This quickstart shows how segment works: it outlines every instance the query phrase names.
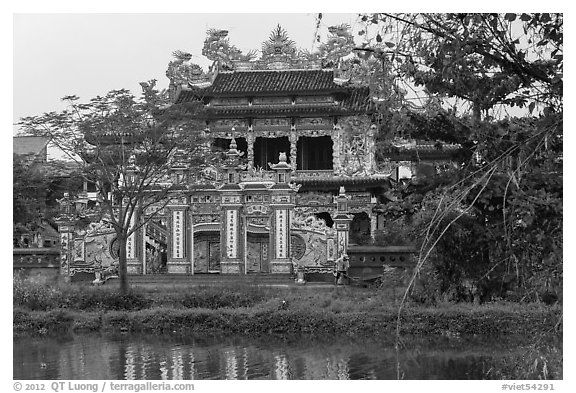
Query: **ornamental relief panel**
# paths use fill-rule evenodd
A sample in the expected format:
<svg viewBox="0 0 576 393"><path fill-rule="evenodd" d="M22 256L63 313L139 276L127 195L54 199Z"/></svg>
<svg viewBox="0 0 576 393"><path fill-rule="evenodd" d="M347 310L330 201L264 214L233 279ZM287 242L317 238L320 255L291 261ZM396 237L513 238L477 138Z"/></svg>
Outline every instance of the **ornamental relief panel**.
<svg viewBox="0 0 576 393"><path fill-rule="evenodd" d="M292 118L270 118L268 119L254 119L252 122L253 128L269 128L269 127L273 128L277 127L290 128L292 124Z"/></svg>
<svg viewBox="0 0 576 393"><path fill-rule="evenodd" d="M319 129L315 130L309 129L302 130L302 129L296 131L296 135L299 137L310 137L329 136L333 136L334 133L332 128L328 129Z"/></svg>
<svg viewBox="0 0 576 393"><path fill-rule="evenodd" d="M320 128L324 129L328 128L332 131L334 124L333 118L329 117L316 117L314 118L300 118L296 119L296 125L297 129L316 129Z"/></svg>
<svg viewBox="0 0 576 393"><path fill-rule="evenodd" d="M326 234L330 228L326 224L324 220L319 218L312 214L308 211L304 211L296 207L293 212L292 221L291 225L292 229L297 229L323 233L321 234Z"/></svg>
<svg viewBox="0 0 576 393"><path fill-rule="evenodd" d="M196 214L192 216L192 220L193 224L206 223L219 223L220 221L220 214Z"/></svg>
<svg viewBox="0 0 576 393"><path fill-rule="evenodd" d="M264 217L247 217L246 219L248 224L250 225L265 226L269 226L270 221L268 216Z"/></svg>
<svg viewBox="0 0 576 393"><path fill-rule="evenodd" d="M246 206L244 206L244 210L245 214L254 215L267 215L270 211L270 210L269 206L265 205L255 204L250 204Z"/></svg>
<svg viewBox="0 0 576 393"><path fill-rule="evenodd" d="M238 130L247 129L248 127L248 123L246 119L219 119L221 120L217 120L210 122L209 127L214 128L223 128L230 129L234 127Z"/></svg>
<svg viewBox="0 0 576 393"><path fill-rule="evenodd" d="M221 210L219 205L213 204L192 204L191 206L191 210L193 214L218 214Z"/></svg>
<svg viewBox="0 0 576 393"><path fill-rule="evenodd" d="M313 192L307 192L301 193L296 195L296 204L301 205L330 206L333 202L333 198L332 194L327 193Z"/></svg>

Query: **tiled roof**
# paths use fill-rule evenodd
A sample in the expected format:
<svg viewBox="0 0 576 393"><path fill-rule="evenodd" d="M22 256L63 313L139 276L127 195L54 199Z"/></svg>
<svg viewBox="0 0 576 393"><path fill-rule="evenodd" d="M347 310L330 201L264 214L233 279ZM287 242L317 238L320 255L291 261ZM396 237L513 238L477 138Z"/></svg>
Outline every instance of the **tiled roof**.
<svg viewBox="0 0 576 393"><path fill-rule="evenodd" d="M40 153L47 145L49 141L48 138L36 136L20 136L18 137L13 137L13 153L20 155L33 154L35 155Z"/></svg>
<svg viewBox="0 0 576 393"><path fill-rule="evenodd" d="M283 92L291 92L298 93L324 90L331 90L340 91L344 89L333 81L334 75L332 70L279 70L277 71L265 70L263 71L247 71L221 72L217 74L211 86L203 89L198 89L199 93L207 95L268 93Z"/></svg>
<svg viewBox="0 0 576 393"><path fill-rule="evenodd" d="M334 176L332 177L328 177L322 178L318 177L304 178L297 178L293 180L296 183L304 185L302 186L323 185L333 185L342 186L340 185L349 186L354 185L356 186L361 185L370 186L385 185L390 184L390 178L387 176L360 176L352 177Z"/></svg>

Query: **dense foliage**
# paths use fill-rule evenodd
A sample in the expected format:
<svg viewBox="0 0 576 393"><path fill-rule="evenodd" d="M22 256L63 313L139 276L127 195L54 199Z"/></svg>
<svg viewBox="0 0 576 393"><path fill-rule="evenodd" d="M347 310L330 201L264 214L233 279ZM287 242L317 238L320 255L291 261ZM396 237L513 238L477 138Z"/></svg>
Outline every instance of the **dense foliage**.
<svg viewBox="0 0 576 393"><path fill-rule="evenodd" d="M379 237L383 243L405 238L421 246L418 269L428 279L428 297L438 298L487 300L500 297L552 301L562 295L563 101L563 14L525 14L366 14L359 17L365 28L359 32L366 40L357 52L378 60L385 65L377 69L370 83L374 85L391 84L405 90L403 101L379 99L379 117L384 120L379 137L379 159L395 154L391 141L400 138L421 139L441 143L456 143L462 146L460 154L451 160L456 164L400 184L387 196L392 200L383 207L389 226Z"/></svg>

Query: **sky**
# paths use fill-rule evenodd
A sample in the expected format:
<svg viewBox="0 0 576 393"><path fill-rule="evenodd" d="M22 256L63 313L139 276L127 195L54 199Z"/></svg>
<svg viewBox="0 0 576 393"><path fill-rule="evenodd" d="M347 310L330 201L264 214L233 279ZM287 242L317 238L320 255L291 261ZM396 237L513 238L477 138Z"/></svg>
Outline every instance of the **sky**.
<svg viewBox="0 0 576 393"><path fill-rule="evenodd" d="M137 95L141 92L139 82L157 78L159 88L167 88L168 82L165 72L174 50L182 50L194 54L193 61L206 69L212 63L200 54L208 28L228 29L230 42L245 52L254 49L260 49L261 43L267 40L272 30L280 24L299 48L311 50L316 30L316 13L277 14L14 14L13 101L13 117L15 121L24 116L38 115L50 111L64 109L60 97L75 94L85 101L114 89L126 88ZM356 24L357 14L329 14L322 14L320 33L326 38L327 26L343 23Z"/></svg>

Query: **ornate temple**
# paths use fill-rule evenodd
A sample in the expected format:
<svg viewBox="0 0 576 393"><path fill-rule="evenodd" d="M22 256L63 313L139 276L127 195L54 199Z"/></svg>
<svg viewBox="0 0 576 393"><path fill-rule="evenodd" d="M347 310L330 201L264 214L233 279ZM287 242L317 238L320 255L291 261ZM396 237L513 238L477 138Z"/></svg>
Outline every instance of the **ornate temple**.
<svg viewBox="0 0 576 393"><path fill-rule="evenodd" d="M244 54L229 43L226 31L209 30L202 54L214 62L207 74L190 62L191 54L175 52L176 59L169 64L170 96L174 103L202 102L204 108L200 115L206 126L213 152L227 155L223 168L213 168L212 178L206 177L203 182L189 180L187 196L171 202L158 216L129 238L127 247L128 269L130 274L145 274L162 272L181 274L214 273L244 274L249 273L291 273L298 267L309 273L331 274L336 257L345 253L350 244L364 244L385 224L376 207L386 202L384 194L399 177L411 175L410 154L400 154L398 162L390 161L378 164L375 159L375 135L377 131L368 87L354 82L352 68L341 60L351 54L354 43L346 25L330 28L330 38L314 53L299 51L279 26L262 45L261 57L257 58L255 52ZM68 274L93 271L95 258L114 260L113 233L78 236L61 228L62 241L71 249ZM175 175L187 180L187 168L174 167ZM407 146L406 152L415 151L415 146Z"/></svg>

